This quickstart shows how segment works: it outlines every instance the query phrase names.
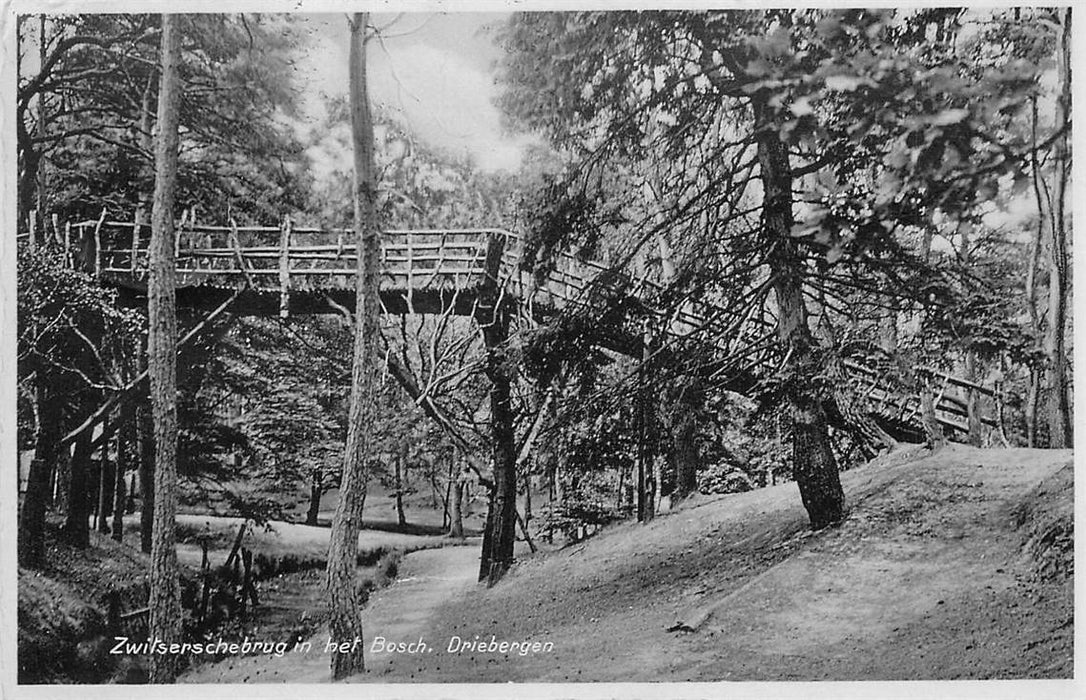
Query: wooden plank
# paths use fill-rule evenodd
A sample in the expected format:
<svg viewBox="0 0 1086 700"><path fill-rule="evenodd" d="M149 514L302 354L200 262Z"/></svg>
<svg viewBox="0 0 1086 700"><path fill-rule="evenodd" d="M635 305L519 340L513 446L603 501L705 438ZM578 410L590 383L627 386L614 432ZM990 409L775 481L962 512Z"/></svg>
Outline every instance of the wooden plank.
<svg viewBox="0 0 1086 700"><path fill-rule="evenodd" d="M442 258L442 253L453 249L463 253L457 257L469 260L482 260L484 256L475 245L465 245L451 244L443 249L439 246L412 245L412 259L417 260L425 259L437 260ZM325 244L300 246L292 242L291 246L292 256L297 257L301 254L324 253L355 256L354 246L344 246L341 250L337 244ZM243 249L247 255L262 257L277 257L281 247L276 246L248 246ZM198 248L192 248L193 252L210 255L231 253L233 248L218 246L212 247L202 246ZM406 246L394 246L385 246L385 251L402 260L406 260ZM419 255L422 251L436 253L433 255ZM402 251L404 255L399 255Z"/></svg>
<svg viewBox="0 0 1086 700"><path fill-rule="evenodd" d="M263 268L250 269L246 271L231 269L185 268L177 268L177 269L178 274L213 276L240 276L247 273L256 276L279 276L279 269ZM316 268L304 271L304 275L324 276L347 275L356 275L356 270L349 268ZM482 275L486 273L486 269L479 267L458 269L440 273L439 276L445 277ZM383 270L379 272L384 276L406 277L406 271ZM126 274L132 272L126 268L105 268L103 272L118 274Z"/></svg>
<svg viewBox="0 0 1086 700"><path fill-rule="evenodd" d="M410 257L390 256L383 262L395 264L418 263L438 263L447 262L473 264L482 262L482 258L475 256L447 256L433 255L419 256ZM300 252L292 244L289 258L294 261L309 260L318 260L339 261L356 259L355 253L351 252L345 255L338 255L333 251L325 252ZM193 258L233 258L237 251L230 248L217 248L215 249L196 249L184 251L183 256ZM244 257L256 260L278 260L282 253L278 248L273 251L255 251L249 247L241 250ZM109 252L128 252L127 249L105 249Z"/></svg>

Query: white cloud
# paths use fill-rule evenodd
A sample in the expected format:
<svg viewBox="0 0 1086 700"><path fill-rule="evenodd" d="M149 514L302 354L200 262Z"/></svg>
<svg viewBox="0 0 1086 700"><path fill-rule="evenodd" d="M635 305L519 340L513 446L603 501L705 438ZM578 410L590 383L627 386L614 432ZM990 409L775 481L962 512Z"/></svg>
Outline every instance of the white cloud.
<svg viewBox="0 0 1086 700"><path fill-rule="evenodd" d="M449 16L438 15L428 23L425 34L369 43L369 88L372 101L398 114L417 136L428 144L453 152L469 152L483 170L511 170L517 167L530 137L508 137L502 133L499 113L493 101L498 91L487 61L480 61L476 51L494 51L487 38L463 29L463 21L449 21L447 30L465 34L462 42L450 41L448 32L442 33L442 19ZM323 97L346 95L348 72L346 21L336 15L312 19L313 48L303 63L303 70L309 77L305 89L310 98L307 111L315 122L323 115Z"/></svg>

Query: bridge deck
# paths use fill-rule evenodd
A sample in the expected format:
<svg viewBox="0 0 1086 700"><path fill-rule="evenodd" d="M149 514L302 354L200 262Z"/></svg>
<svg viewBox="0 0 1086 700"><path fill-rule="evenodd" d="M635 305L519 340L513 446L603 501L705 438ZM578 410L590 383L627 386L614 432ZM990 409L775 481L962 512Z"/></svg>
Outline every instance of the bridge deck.
<svg viewBox="0 0 1086 700"><path fill-rule="evenodd" d="M480 292L488 287L530 319L541 320L570 307L595 308L602 297L620 293L648 316L656 316L656 324L670 341L695 342L721 358L721 367L740 366L755 370L771 361L774 329L755 317L732 318L711 304L690 299L669 315L653 310L651 301L662 289L648 280L633 280L601 264L564 255L541 277L521 268L521 238L503 229L482 228L458 230L389 230L381 234L380 293L385 313L436 313L477 314ZM353 309L357 256L351 230L293 227L288 220L279 226L209 226L180 222L176 234L178 301L183 305L210 309L240 288L245 288L231 308L237 313L258 315L332 313L341 308ZM149 226L102 219L74 224L75 240L65 241L69 248L77 241L83 266L117 286L138 292L146 291ZM859 360L842 363L848 381L883 422L901 427L900 433L920 434L920 398L888 383L884 375ZM991 391L947 374L937 375L937 418L943 425L962 432L968 430L967 394L973 390L990 397ZM641 329L633 323L601 333L602 342L613 350L640 357Z"/></svg>

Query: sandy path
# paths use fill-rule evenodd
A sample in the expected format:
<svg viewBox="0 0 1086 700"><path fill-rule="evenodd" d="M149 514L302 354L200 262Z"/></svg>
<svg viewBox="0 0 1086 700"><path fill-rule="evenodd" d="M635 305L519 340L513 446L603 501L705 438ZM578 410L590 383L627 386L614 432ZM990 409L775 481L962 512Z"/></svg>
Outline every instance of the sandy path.
<svg viewBox="0 0 1086 700"><path fill-rule="evenodd" d="M935 679L980 678L1058 678L1070 669L1070 597L1060 588L1034 583L1014 509L1034 488L1071 462L1071 451L981 450L955 446L915 462L905 456L842 474L853 515L841 526L810 535L794 484L711 500L657 519L650 526L621 525L580 546L520 564L502 584L440 610L431 622L435 636L497 634L499 639L552 641L555 649L547 654L429 654L397 660L398 672L388 680L426 682L500 682ZM686 609L723 602L697 634L666 631Z"/></svg>
<svg viewBox="0 0 1086 700"><path fill-rule="evenodd" d="M395 660L404 654L373 651L378 647L378 637L389 644L398 643L408 644L419 653L441 653L449 639L436 639L431 633L431 621L438 609L476 586L479 567L479 556L477 547L448 547L412 553L405 558L405 565L395 584L378 592L368 608L368 614L364 618L367 645L366 662L367 670L366 675L350 679L354 682L381 681L381 677L395 672Z"/></svg>
<svg viewBox="0 0 1086 700"><path fill-rule="evenodd" d="M391 642L417 642L423 637L424 645L437 651L439 645L448 641L432 639L429 634L429 620L437 609L475 587L478 570L478 546L452 546L413 552L403 558L396 583L375 593L363 613L367 672L351 680L358 682L377 680L394 671L393 655L371 652L376 636ZM289 651L281 656L257 655L231 658L215 664L209 664L183 676L180 683L320 683L329 681L329 657L324 648L330 638L326 627L308 640L312 647L307 651ZM314 609L324 602L314 601Z"/></svg>

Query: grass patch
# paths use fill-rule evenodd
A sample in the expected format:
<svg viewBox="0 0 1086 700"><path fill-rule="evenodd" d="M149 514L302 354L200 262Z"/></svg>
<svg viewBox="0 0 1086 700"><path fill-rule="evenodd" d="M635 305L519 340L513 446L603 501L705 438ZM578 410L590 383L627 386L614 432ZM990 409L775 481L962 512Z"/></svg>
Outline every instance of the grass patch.
<svg viewBox="0 0 1086 700"><path fill-rule="evenodd" d="M1019 530L1023 532L1025 539L1023 551L1030 558L1032 574L1042 579L1069 578L1074 574L1074 500L1073 467L1068 465L1040 483L1025 499L1014 508L1012 515Z"/></svg>
<svg viewBox="0 0 1086 700"><path fill-rule="evenodd" d="M105 619L101 611L81 598L71 586L38 573L20 569L18 579L18 648L19 682L26 684L101 681L104 677L103 669L99 668L81 640L87 640L105 634Z"/></svg>
<svg viewBox="0 0 1086 700"><path fill-rule="evenodd" d="M400 562L406 553L400 550L392 550L382 554L373 566L371 571L360 572L360 579L358 583L359 602L365 606L373 592L394 582L398 574Z"/></svg>

